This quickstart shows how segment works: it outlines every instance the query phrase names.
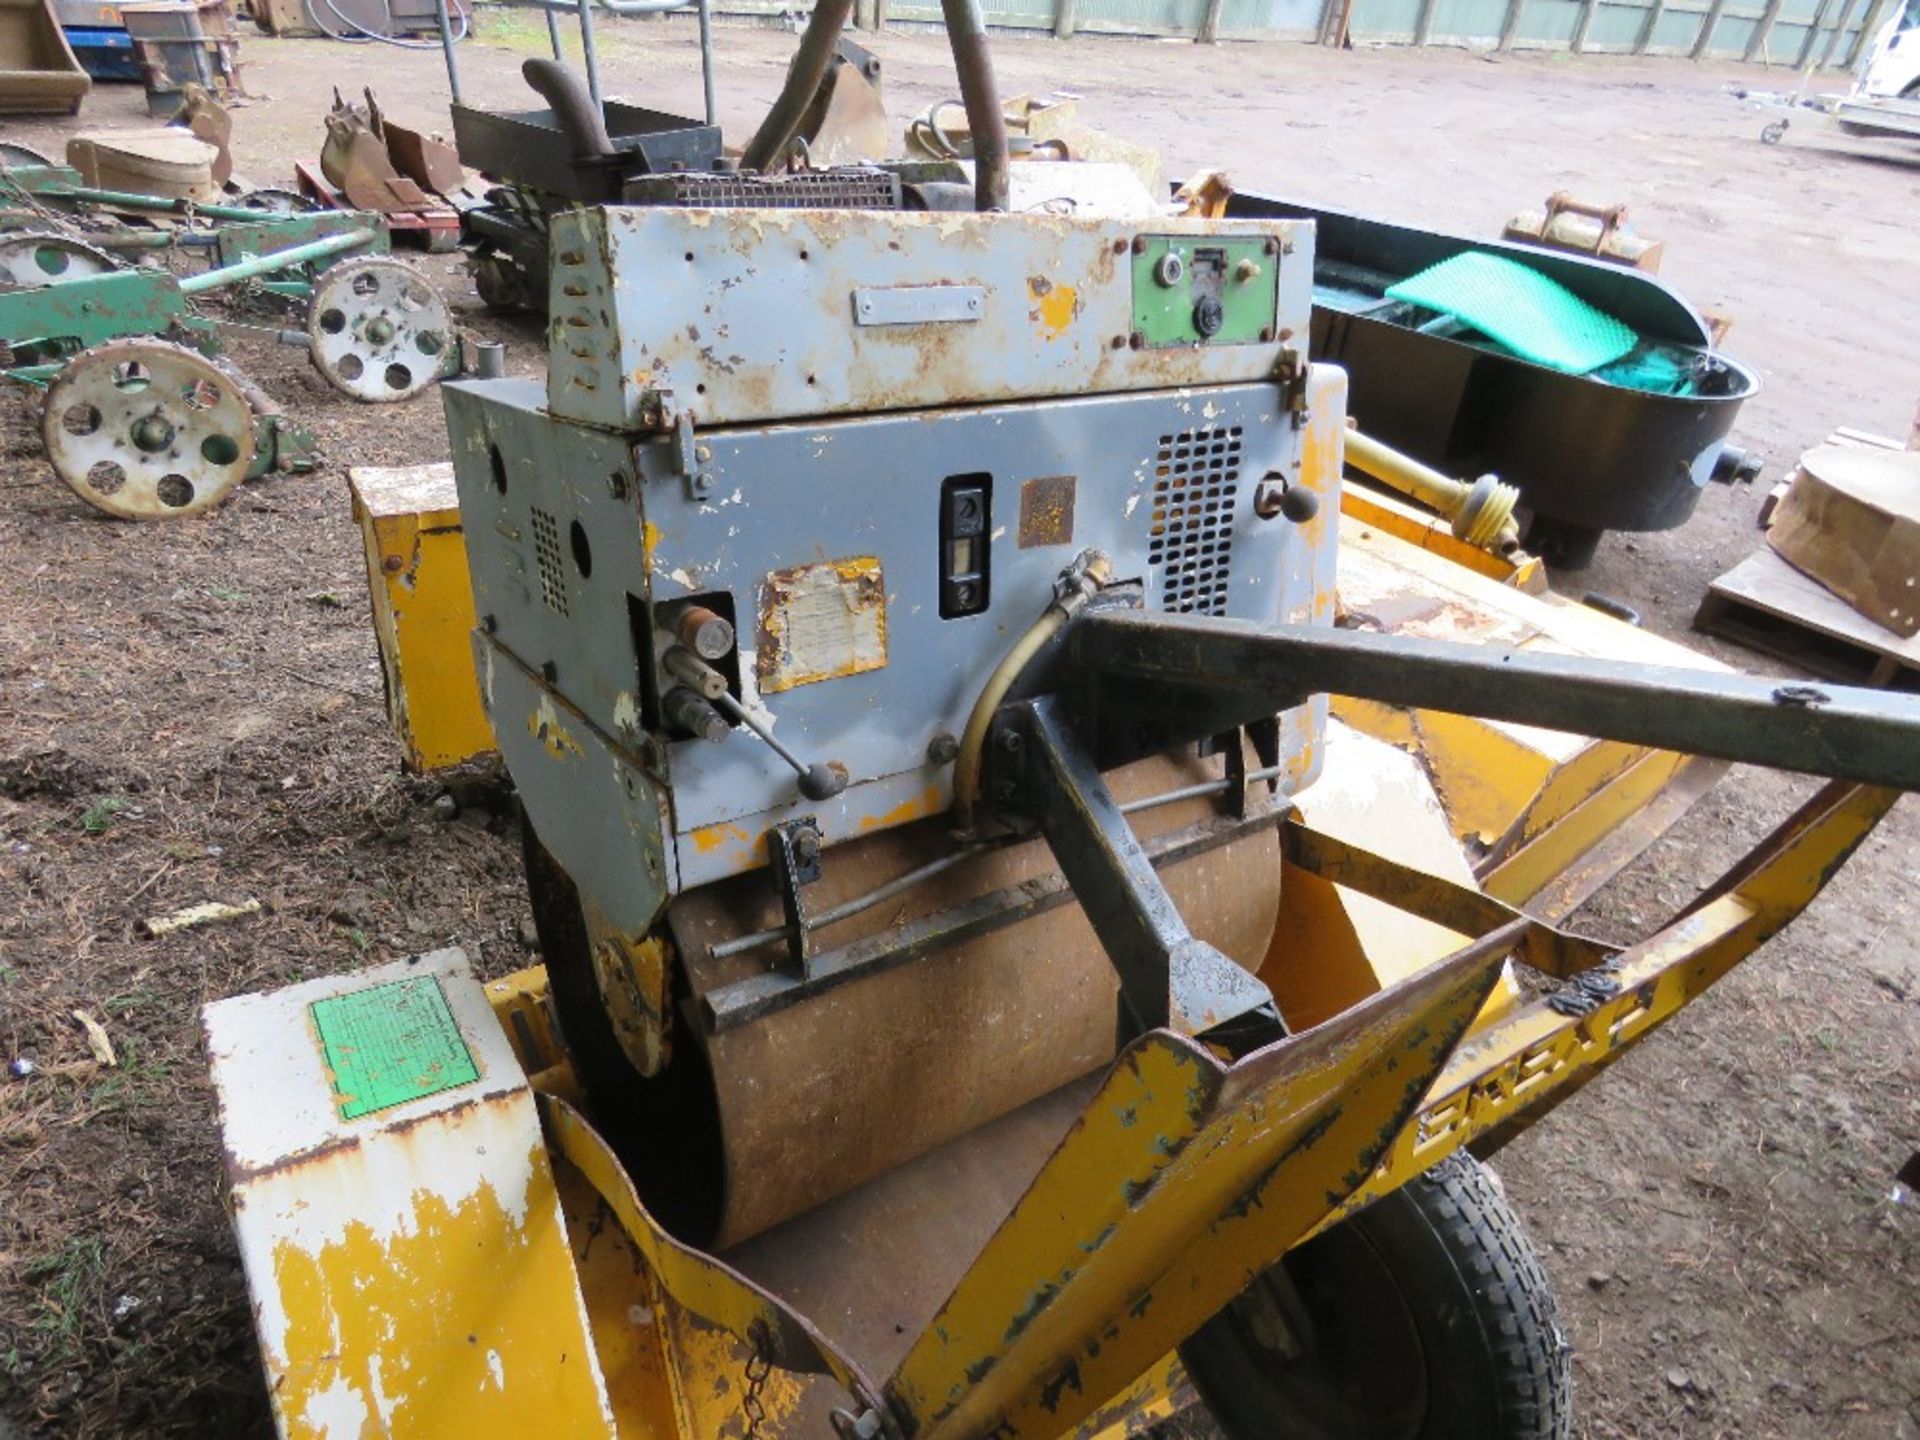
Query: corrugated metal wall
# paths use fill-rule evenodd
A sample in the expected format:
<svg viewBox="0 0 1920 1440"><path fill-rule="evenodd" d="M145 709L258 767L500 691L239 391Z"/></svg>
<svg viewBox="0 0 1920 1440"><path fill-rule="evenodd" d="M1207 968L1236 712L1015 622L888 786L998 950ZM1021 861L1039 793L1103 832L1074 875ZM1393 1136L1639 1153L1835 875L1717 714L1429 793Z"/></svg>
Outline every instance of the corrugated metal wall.
<svg viewBox="0 0 1920 1440"><path fill-rule="evenodd" d="M1344 26L1353 43L1422 44L1745 59L1798 67L1810 62L1848 69L1899 0L984 0L989 25L1003 29L1169 36L1200 36L1210 23L1221 38L1330 39ZM858 0L861 24L938 25L941 15L939 0ZM807 0L715 0L720 13L761 16L811 8Z"/></svg>

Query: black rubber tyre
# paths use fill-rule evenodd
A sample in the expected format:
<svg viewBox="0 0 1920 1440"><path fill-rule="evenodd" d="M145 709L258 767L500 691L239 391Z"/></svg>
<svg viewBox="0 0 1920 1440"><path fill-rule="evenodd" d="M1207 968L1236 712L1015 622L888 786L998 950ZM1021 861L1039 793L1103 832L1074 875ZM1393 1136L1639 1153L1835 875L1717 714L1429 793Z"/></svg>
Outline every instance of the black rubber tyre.
<svg viewBox="0 0 1920 1440"><path fill-rule="evenodd" d="M1295 1250L1185 1343L1179 1352L1194 1383L1228 1440L1571 1440L1571 1357L1551 1291L1537 1255L1489 1169L1462 1153Z"/></svg>
<svg viewBox="0 0 1920 1440"><path fill-rule="evenodd" d="M530 822L522 817L523 854L532 908L556 1018L576 1074L588 1096L594 1124L621 1157L654 1218L693 1245L709 1242L718 1223L725 1185L718 1106L702 1049L687 1036L674 1048L674 1060L658 1076L643 1078L627 1057L605 1009L593 967L586 924L575 883L539 841Z"/></svg>

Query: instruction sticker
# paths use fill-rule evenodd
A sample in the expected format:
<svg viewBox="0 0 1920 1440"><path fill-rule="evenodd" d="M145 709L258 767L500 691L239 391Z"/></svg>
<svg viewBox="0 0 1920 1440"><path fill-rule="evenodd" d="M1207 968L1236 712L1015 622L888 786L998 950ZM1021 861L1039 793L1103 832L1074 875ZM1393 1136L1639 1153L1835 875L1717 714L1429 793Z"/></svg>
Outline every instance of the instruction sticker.
<svg viewBox="0 0 1920 1440"><path fill-rule="evenodd" d="M316 1001L309 1008L329 1074L340 1118L347 1120L473 1083L480 1075L436 977L418 976Z"/></svg>

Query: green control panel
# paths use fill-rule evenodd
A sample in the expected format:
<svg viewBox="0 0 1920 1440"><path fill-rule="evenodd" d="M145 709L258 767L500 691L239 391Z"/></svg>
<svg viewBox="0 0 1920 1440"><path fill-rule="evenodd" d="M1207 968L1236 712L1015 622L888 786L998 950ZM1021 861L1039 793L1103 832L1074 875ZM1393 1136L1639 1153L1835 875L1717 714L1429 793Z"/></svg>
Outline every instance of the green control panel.
<svg viewBox="0 0 1920 1440"><path fill-rule="evenodd" d="M1133 302L1135 343L1145 348L1262 343L1275 339L1279 254L1277 241L1262 237L1228 238L1217 236L1145 236L1135 241L1133 264Z"/></svg>

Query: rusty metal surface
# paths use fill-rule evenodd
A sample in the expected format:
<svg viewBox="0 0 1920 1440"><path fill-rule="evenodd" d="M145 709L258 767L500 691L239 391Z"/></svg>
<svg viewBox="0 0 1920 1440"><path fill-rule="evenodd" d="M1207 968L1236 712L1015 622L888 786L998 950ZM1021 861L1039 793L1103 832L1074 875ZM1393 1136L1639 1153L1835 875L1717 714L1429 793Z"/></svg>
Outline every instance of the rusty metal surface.
<svg viewBox="0 0 1920 1440"><path fill-rule="evenodd" d="M1054 214L880 214L851 211L764 212L631 207L567 213L552 225L552 346L547 395L553 416L616 429L657 427L664 410L689 413L700 426L1050 397L1271 379L1288 336L1305 336L1309 309L1310 230L1284 222L1163 219L1123 222ZM1132 348L1135 308L1132 242L1147 235L1271 239L1280 283L1269 338L1256 343ZM855 288L979 285L986 297L977 321L860 327L850 300ZM681 304L661 305L657 287L635 287L622 276L673 276Z"/></svg>
<svg viewBox="0 0 1920 1440"><path fill-rule="evenodd" d="M424 190L450 198L463 187L466 177L456 148L438 137L395 124L389 120L383 124L384 137L389 157L398 171Z"/></svg>
<svg viewBox="0 0 1920 1440"><path fill-rule="evenodd" d="M1116 980L1081 910L1065 906L911 965L860 979L800 1006L707 1039L725 1148L726 1196L719 1243L733 1243L1087 1073L1114 1055L1119 1022ZM1162 879L1201 937L1249 969L1260 963L1280 898L1278 841L1269 830L1170 867ZM669 912L697 1001L716 988L768 970L765 950L716 961L704 957L708 944L778 923L778 903L765 876L746 876L687 894ZM1055 868L1038 840L972 861L889 904L852 917L823 932L822 944L843 943L907 923L987 891L1041 879ZM944 852L951 844L938 820L840 846L829 853L817 903L831 906ZM1155 758L1111 777L1123 801L1217 776L1222 762ZM1193 824L1215 812L1205 800L1163 806L1137 816L1136 829L1145 837Z"/></svg>
<svg viewBox="0 0 1920 1440"><path fill-rule="evenodd" d="M857 556L768 572L760 589L756 653L758 687L763 694L882 668L887 664L886 593L881 561L874 556Z"/></svg>
<svg viewBox="0 0 1920 1440"><path fill-rule="evenodd" d="M1077 477L1070 475L1056 475L1025 480L1021 485L1018 542L1020 549L1069 544L1073 542Z"/></svg>
<svg viewBox="0 0 1920 1440"><path fill-rule="evenodd" d="M596 1366L532 1092L462 953L451 950L211 1004L201 1013L219 1112L228 1194L271 1399L281 1435L463 1436L475 1440L541 1433L589 1437L616 1433L601 1370ZM321 1036L320 1007L353 1005L356 1017L331 1049ZM439 1003L402 1009L394 993L431 994Z"/></svg>

